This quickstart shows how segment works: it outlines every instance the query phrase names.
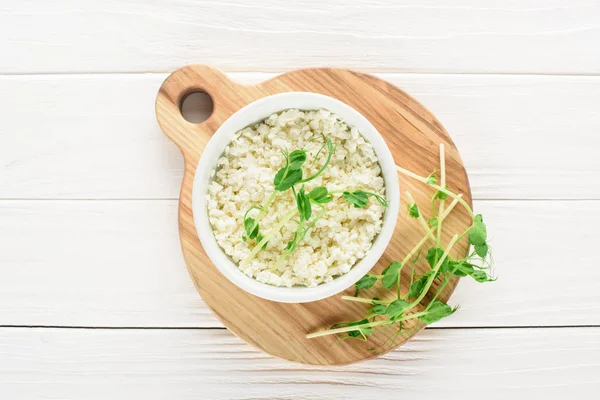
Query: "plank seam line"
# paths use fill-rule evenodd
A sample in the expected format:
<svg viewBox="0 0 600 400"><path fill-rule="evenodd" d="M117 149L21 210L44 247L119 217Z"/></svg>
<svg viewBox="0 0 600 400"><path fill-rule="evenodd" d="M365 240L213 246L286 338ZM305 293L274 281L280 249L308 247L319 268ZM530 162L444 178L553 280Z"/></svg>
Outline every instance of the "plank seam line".
<svg viewBox="0 0 600 400"><path fill-rule="evenodd" d="M457 76L508 76L521 77L534 76L541 77L570 77L575 78L596 77L600 77L600 72L588 73L534 72L455 72L449 71L445 72L425 71L420 72L414 71L374 70L366 67L339 66L335 67L327 66L333 68L346 68L372 74L403 75ZM5 77L17 77L21 76L26 77L63 76L92 76L96 75L100 76L113 75L136 76L157 74L158 75L168 74L176 70L177 68L170 70L130 71L93 71L85 72L81 71L71 72L8 72L0 73L0 78ZM258 74L280 74L297 69L308 68L318 68L318 66L305 66L307 67L260 70L230 69L223 69L222 71L227 74L255 73Z"/></svg>
<svg viewBox="0 0 600 400"><path fill-rule="evenodd" d="M0 329L6 328L8 329L12 328L33 329L53 329L100 330L216 330L222 331L227 330L225 327L190 327L134 326L96 326L74 325L70 326L66 325L31 325L9 324L0 325ZM427 327L428 330L483 330L488 329L492 330L497 329L563 329L586 328L600 328L600 325L595 325L590 325L535 325L521 326L517 325L509 326L489 326L439 327Z"/></svg>

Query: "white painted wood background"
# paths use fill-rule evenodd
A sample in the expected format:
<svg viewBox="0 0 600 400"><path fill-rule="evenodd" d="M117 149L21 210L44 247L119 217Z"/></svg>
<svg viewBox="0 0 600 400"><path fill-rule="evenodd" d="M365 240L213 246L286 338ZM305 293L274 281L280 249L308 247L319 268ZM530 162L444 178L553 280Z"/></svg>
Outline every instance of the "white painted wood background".
<svg viewBox="0 0 600 400"><path fill-rule="evenodd" d="M600 190L600 3L596 0L416 0L276 1L98 0L18 1L0 0L0 351L0 399L279 399L414 398L478 399L596 397L600 386L600 269L597 262ZM462 310L401 348L379 359L347 367L312 368L274 359L237 340L214 319L192 286L180 253L175 213L183 163L179 152L158 129L154 115L155 93L168 72L188 63L211 63L241 82L256 82L292 68L311 66L350 67L374 73L408 91L436 114L457 143L469 172L477 210L487 215L499 280L490 286L461 282L451 302L461 304Z"/></svg>

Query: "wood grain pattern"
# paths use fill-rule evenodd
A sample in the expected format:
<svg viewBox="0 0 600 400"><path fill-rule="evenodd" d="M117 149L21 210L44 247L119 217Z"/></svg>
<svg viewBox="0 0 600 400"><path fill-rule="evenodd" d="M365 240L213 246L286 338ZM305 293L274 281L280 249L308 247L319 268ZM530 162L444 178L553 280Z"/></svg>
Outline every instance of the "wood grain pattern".
<svg viewBox="0 0 600 400"><path fill-rule="evenodd" d="M191 1L167 0L113 0L109 1L79 0L76 7L69 1L28 0L11 2L5 0L0 9L0 46L3 51L0 60L0 73L151 72L171 71L182 65L202 61L230 71L277 71L324 65L382 72L598 74L600 70L600 53L592 48L600 41L600 9L596 0L530 0L489 2L469 0L289 0L284 3L277 0L213 0Z"/></svg>
<svg viewBox="0 0 600 400"><path fill-rule="evenodd" d="M471 0L251 0L106 0L0 2L0 75L0 98L0 324L110 326L120 329L38 329L0 328L0 399L141 399L275 400L390 399L394 398L464 400L593 398L599 390L599 328L526 329L513 326L600 325L600 272L594 255L581 249L599 242L599 200L600 90L600 8L597 0L505 0L490 2ZM428 329L406 345L375 360L345 367L309 367L276 360L220 330L178 330L173 327L222 327L198 295L184 267L177 229L177 200L184 171L181 154L155 124L154 97L168 70L201 60L229 71L233 80L245 83L262 81L279 71L312 66L339 66L384 73L378 76L402 88L427 106L445 126L462 153L478 211L488 219L499 281L488 286L462 279L450 301L463 307L441 326L503 326L508 329ZM164 330L123 329L136 326L162 326Z"/></svg>
<svg viewBox="0 0 600 400"><path fill-rule="evenodd" d="M0 325L21 325L131 327L223 327L198 295L186 270L179 240L177 217L177 200L56 200L0 200L0 270L2 274L0 281ZM522 201L491 200L474 202L474 209L486 217L498 281L492 284L480 284L468 279L461 280L450 300L450 305L461 305L459 312L437 323L438 327L563 326L600 325L600 291L596 290L600 275L593 253L581 253L581 243L600 243L599 201ZM530 286L542 276L543 284ZM578 233L574 235L559 235L560 231ZM556 293L561 293L560 302L556 303ZM530 256L532 246L537 256ZM575 262L573 254L580 254Z"/></svg>
<svg viewBox="0 0 600 400"><path fill-rule="evenodd" d="M316 302L301 304L285 304L268 301L248 294L229 282L209 261L198 240L191 211L191 196L194 173L203 148L212 134L226 119L243 106L267 95L290 91L310 91L335 97L350 105L370 120L386 140L397 164L425 176L439 166L439 143L446 144L447 181L452 191L464 193L466 201L471 202L468 180L457 150L442 126L423 106L399 89L375 77L347 70L322 68L293 71L253 86L243 86L229 80L220 72L208 66L186 66L176 71L166 79L158 93L156 105L157 118L162 130L181 148L185 162L185 170L180 197L179 212L180 233L183 252L190 274L203 299L229 329L248 342L273 355L293 361L311 364L345 364L362 360L381 354L403 343L407 339L401 336L394 342L387 341L394 329L382 329L374 333L368 342L348 341L341 342L334 335L309 340L304 337L307 333L328 327L336 322L363 318L365 305L344 303L338 295ZM379 272L393 260L402 259L423 235L417 223L401 212L395 233L386 251L374 269ZM192 91L203 91L210 95L214 103L213 114L203 124L190 124L181 117L180 107L182 100ZM446 221L446 240L455 233L462 233L471 223L465 210L459 209ZM401 187L412 192L419 205L427 202L431 194L423 185L400 177ZM447 300L458 281L453 279L439 299ZM456 254L465 255L468 245L464 241L456 248ZM405 269L404 290L408 290L409 271ZM405 328L414 334L418 329L406 324ZM385 299L385 290L373 294Z"/></svg>
<svg viewBox="0 0 600 400"><path fill-rule="evenodd" d="M320 367L299 365L275 359L250 347L224 330L130 330L0 329L0 393L10 400L70 399L103 400L110 398L121 399L124 395L151 400L177 399L238 400L303 400L362 399L394 400L405 398L422 400L438 398L442 392L444 400L462 400L551 399L570 398L593 399L599 387L600 363L600 328L494 329L428 329L404 346L379 358L362 363L341 367Z"/></svg>
<svg viewBox="0 0 600 400"><path fill-rule="evenodd" d="M184 164L179 150L160 130L156 123L154 104L156 92L168 74L108 74L89 75L0 76L0 93L11 93L0 97L0 109L11 110L0 117L0 166L4 167L1 174L0 199L178 199ZM600 76L437 75L433 74L377 74L380 78L402 88L430 109L448 131L459 148L469 175L473 199L600 199L600 185L592 184L600 167L600 158L596 157L600 127ZM261 82L275 76L267 73L231 73L229 79L246 84Z"/></svg>

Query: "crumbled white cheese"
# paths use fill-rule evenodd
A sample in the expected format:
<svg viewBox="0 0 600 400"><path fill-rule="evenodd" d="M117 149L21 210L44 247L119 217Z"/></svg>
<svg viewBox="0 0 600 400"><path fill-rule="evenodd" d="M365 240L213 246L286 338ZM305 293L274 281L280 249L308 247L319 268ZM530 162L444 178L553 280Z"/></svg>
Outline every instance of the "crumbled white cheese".
<svg viewBox="0 0 600 400"><path fill-rule="evenodd" d="M303 176L307 177L317 172L326 160L327 150L323 149L314 163L315 156L323 144L322 134L332 140L337 148L331 162L319 177L306 183L306 193L317 186L325 186L329 190L365 190L385 197L385 187L377 157L371 144L362 137L356 128L350 127L327 110L305 111L291 109L270 116L262 122L243 129L236 134L217 163L213 179L209 185L207 200L208 215L217 242L226 254L239 266L256 244L255 240L243 241L244 231L243 220L245 212L253 206L260 206L274 190L273 177L286 164L282 151L307 150L307 160L303 167ZM324 205L327 211L317 222L289 258L276 270L275 263L296 231L297 222L291 219L269 241L266 249L260 251L242 270L245 274L261 282L276 286L304 286L313 287L346 273L368 252L375 238L381 230L384 208L371 197L366 208L356 208L344 200L341 194L336 194L333 201ZM259 226L261 235L267 235L285 215L297 207L290 189L289 190L278 194ZM248 216L255 216L259 213L255 209ZM319 211L313 206L313 216Z"/></svg>

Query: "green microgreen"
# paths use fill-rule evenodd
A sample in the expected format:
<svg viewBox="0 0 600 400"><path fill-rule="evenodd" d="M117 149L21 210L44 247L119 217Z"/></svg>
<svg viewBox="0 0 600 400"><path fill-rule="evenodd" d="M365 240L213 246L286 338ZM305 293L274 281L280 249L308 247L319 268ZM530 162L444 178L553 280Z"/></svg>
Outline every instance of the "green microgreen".
<svg viewBox="0 0 600 400"><path fill-rule="evenodd" d="M323 144L327 147L328 153L325 163L323 165L316 173L309 177L300 181L300 183L305 183L310 181L316 178L324 172L324 171L330 163L334 152L335 152L335 146L331 140L323 138L327 141Z"/></svg>
<svg viewBox="0 0 600 400"><path fill-rule="evenodd" d="M369 289L374 285L377 280L377 277L372 275L366 274L368 275L363 276L360 280L356 282L355 287L356 285L356 289Z"/></svg>
<svg viewBox="0 0 600 400"><path fill-rule="evenodd" d="M305 150L294 150L291 154L290 152L289 161L289 169L294 170L299 170L307 159L306 152Z"/></svg>
<svg viewBox="0 0 600 400"><path fill-rule="evenodd" d="M253 218L246 218L244 221L244 226L247 238L252 239L256 238L258 234L259 229L259 225L258 224Z"/></svg>
<svg viewBox="0 0 600 400"><path fill-rule="evenodd" d="M329 194L327 188L323 186L320 186L310 191L307 196L310 200L318 204L323 204L331 202L333 199L333 195Z"/></svg>
<svg viewBox="0 0 600 400"><path fill-rule="evenodd" d="M276 191L286 191L292 187L302 179L302 169L292 170L288 167L283 168L279 170L274 178L274 183Z"/></svg>
<svg viewBox="0 0 600 400"><path fill-rule="evenodd" d="M439 247L438 247L428 249L426 257L425 257L432 270L441 258L445 250ZM448 267L448 263L450 262L450 258L448 256L441 264L440 268L443 272L447 271Z"/></svg>
<svg viewBox="0 0 600 400"><path fill-rule="evenodd" d="M349 328L346 332L347 338L356 338L365 341L369 338L368 337L372 332L372 327L360 325L367 325L369 321L365 318L364 320L348 322L340 323L333 325L331 329L340 328Z"/></svg>
<svg viewBox="0 0 600 400"><path fill-rule="evenodd" d="M408 205L408 212L410 217L415 218L419 218L420 215L418 207L416 203L414 203Z"/></svg>
<svg viewBox="0 0 600 400"><path fill-rule="evenodd" d="M444 318L453 314L458 308L458 307L453 308L446 304L439 301L440 300L435 300L428 306L425 314L418 317L420 320L426 324L430 324L438 321Z"/></svg>
<svg viewBox="0 0 600 400"><path fill-rule="evenodd" d="M343 193L346 199L346 191L338 190L331 192L324 186L315 187L307 193L305 184L319 177L331 163L335 148L334 143L324 135L320 135L324 142L310 163L309 154L305 149L296 149L291 152L283 151L284 165L278 170L273 179L274 191L261 206L254 206L247 210L243 219L244 233L242 241L255 240L256 243L246 258L241 262L241 266L248 265L261 249L264 249L268 242L281 228L286 223L294 218L296 213L301 217L296 221L297 227L292 237L288 242L271 270L278 270L282 263L295 251L311 229L326 212L325 205L333 201L335 193ZM296 205L295 210L291 211L282 218L276 227L264 235L260 234L260 223L279 193L288 191L292 192ZM387 200L376 193L368 192L359 189L349 192L355 201L355 206L360 203L363 208L368 202L368 198L373 197L383 206L387 206ZM307 165L313 166L321 154L326 149L327 155L323 164L315 173L304 179L303 167ZM258 215L248 216L251 211L256 209L260 211ZM314 214L313 205L319 209L318 213ZM370 278L362 282L369 282Z"/></svg>
<svg viewBox="0 0 600 400"><path fill-rule="evenodd" d="M310 200L305 193L304 184L300 189L296 196L296 201L298 209L301 219L308 221L312 214L312 209Z"/></svg>
<svg viewBox="0 0 600 400"><path fill-rule="evenodd" d="M285 166L277 172L274 178L274 182L275 190L280 191L286 191L302 180L302 165L306 160L306 151L302 150L295 150L291 153L285 152L283 154L285 158Z"/></svg>
<svg viewBox="0 0 600 400"><path fill-rule="evenodd" d="M446 199L448 195L444 192L438 190L435 194L432 199L434 201L438 199L440 200L444 200ZM448 190L448 186L446 184L445 189Z"/></svg>
<svg viewBox="0 0 600 400"><path fill-rule="evenodd" d="M431 273L431 271L425 274L418 279L413 282L410 287L407 296L407 298L416 298L421 294L423 290L426 286L428 280Z"/></svg>
<svg viewBox="0 0 600 400"><path fill-rule="evenodd" d="M398 280L399 274L402 265L399 261L394 261L382 272L383 276L382 281L383 286L387 289L393 288L396 284Z"/></svg>
<svg viewBox="0 0 600 400"><path fill-rule="evenodd" d="M353 192L345 191L343 194L344 199L349 203L354 205L355 208L361 208L365 207L368 203L368 198L367 194L363 191L357 191Z"/></svg>
<svg viewBox="0 0 600 400"><path fill-rule="evenodd" d="M388 306L384 304L375 304L374 306L369 309L369 313L372 314L379 315L388 313L387 312Z"/></svg>
<svg viewBox="0 0 600 400"><path fill-rule="evenodd" d="M410 303L402 299L397 299L388 305L388 306L385 313L391 318L398 318L402 316L406 310L410 308Z"/></svg>
<svg viewBox="0 0 600 400"><path fill-rule="evenodd" d="M403 321L416 320L427 325L452 315L459 307L453 307L438 299L453 277L470 277L478 282L490 282L496 280L491 275L492 260L487 239L487 228L480 214L475 215L470 206L460 195L450 191L446 184L444 148L440 145L440 186L435 171L426 178L397 166L398 171L435 189L431 199L433 210L431 217L427 220L423 218L423 214L408 192L407 215L418 220L426 233L402 261L394 261L378 275L368 273L355 284L356 291L354 296L342 296L343 300L369 304L366 318L334 325L327 330L309 334L306 338L311 338L334 334L341 335L342 339L355 338L366 341L375 328L394 326L396 331L385 342L392 340L392 344L399 335L410 336L419 330L419 322L408 333L403 327ZM455 234L447 244L442 244L442 230L447 227L443 222L458 203L464 207L472 219L471 225L461 234ZM359 190L343 192L344 200L358 208L366 207L370 193ZM468 244L474 247L464 258L455 260L449 255L456 243L465 236L468 238ZM359 290L376 288L380 279L384 297L390 300L359 297ZM429 240L434 244L427 249L425 259L428 265L422 274L416 274L416 265L419 261L422 249ZM403 269L407 264L411 265L408 282L401 286ZM447 207L445 201L449 198L453 200ZM434 281L439 282L434 287ZM424 305L425 299L430 299Z"/></svg>
<svg viewBox="0 0 600 400"><path fill-rule="evenodd" d="M374 197L380 205L384 207L388 207L388 202L381 196L375 193L363 191L364 190L357 190L353 191L343 191L343 197L348 203L353 204L355 208L365 208L369 201L369 197Z"/></svg>
<svg viewBox="0 0 600 400"><path fill-rule="evenodd" d="M366 274L368 275L363 276L360 280L355 283L355 290L356 288L355 296L357 296L359 290L364 289L369 289L376 283L377 279L377 277L372 275Z"/></svg>
<svg viewBox="0 0 600 400"><path fill-rule="evenodd" d="M248 216L249 213L254 210L261 210L262 207L254 206L248 209L244 215L243 224L245 233L242 237L242 241L246 242L250 239L256 239L257 242L259 242L264 238L259 232L259 220ZM263 246L264 249L266 247L267 243L266 242ZM262 215L260 214L256 217L258 218Z"/></svg>
<svg viewBox="0 0 600 400"><path fill-rule="evenodd" d="M437 184L438 181L436 175L435 176L436 171L433 171L426 179L426 183L429 185L433 185Z"/></svg>

